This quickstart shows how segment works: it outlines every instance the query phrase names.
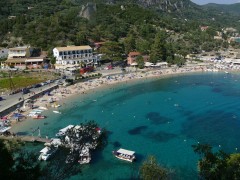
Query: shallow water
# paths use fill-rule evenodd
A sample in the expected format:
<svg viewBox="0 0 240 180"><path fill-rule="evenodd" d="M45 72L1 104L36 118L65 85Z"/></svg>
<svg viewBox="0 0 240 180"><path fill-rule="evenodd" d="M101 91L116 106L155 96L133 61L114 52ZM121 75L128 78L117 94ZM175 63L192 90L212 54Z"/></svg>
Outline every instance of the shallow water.
<svg viewBox="0 0 240 180"><path fill-rule="evenodd" d="M193 151L191 145L199 143L209 143L217 150L220 148L228 152L236 152L236 148L240 149L240 143L239 141L240 133L239 129L240 125L240 75L219 73L213 74L199 74L171 77L163 79L153 80L141 80L137 82L129 83L124 83L102 89L94 90L94 93L72 97L64 102L65 103L59 110L62 114L54 114L51 110L44 112L49 118L42 120L28 120L14 127L13 130L18 132L31 134L31 131L40 126L42 136L53 137L59 129L71 124L76 124L90 120L94 120L102 127L106 128L109 132L109 142L103 151L94 152L91 164L83 166L83 172L69 178L72 179L128 179L136 177L138 173L139 166L148 155L154 155L162 165L172 169L178 175L173 179L197 179L197 163L198 157ZM117 159L112 156L111 151L120 147L136 151L137 155L137 162L131 164Z"/></svg>

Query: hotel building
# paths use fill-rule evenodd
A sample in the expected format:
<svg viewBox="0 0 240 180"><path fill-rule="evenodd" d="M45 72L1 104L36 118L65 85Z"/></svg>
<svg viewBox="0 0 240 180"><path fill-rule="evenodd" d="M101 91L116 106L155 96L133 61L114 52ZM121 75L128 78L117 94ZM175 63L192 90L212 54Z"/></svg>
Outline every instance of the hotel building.
<svg viewBox="0 0 240 180"><path fill-rule="evenodd" d="M89 46L68 46L66 47L55 47L53 50L53 55L56 59L56 61L55 68L57 69L70 67L77 66L81 66L79 65L83 63L86 64L92 64L90 65L96 64L98 60L97 56L93 55L93 51L91 47Z"/></svg>

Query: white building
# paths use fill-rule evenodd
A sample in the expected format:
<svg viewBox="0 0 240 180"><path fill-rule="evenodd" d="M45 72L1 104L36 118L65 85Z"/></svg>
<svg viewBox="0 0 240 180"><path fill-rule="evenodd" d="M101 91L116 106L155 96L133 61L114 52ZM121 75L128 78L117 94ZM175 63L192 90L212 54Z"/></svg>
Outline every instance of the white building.
<svg viewBox="0 0 240 180"><path fill-rule="evenodd" d="M25 47L21 47L9 48L8 55L8 59L4 62L9 66L13 66L20 69L25 69L27 66L29 69L36 68L42 68L44 62L47 58L47 54L39 48L32 47L28 46L23 46Z"/></svg>
<svg viewBox="0 0 240 180"><path fill-rule="evenodd" d="M33 48L27 47L17 47L13 48L9 48L8 57L8 59L19 58L24 58L28 57L32 54Z"/></svg>
<svg viewBox="0 0 240 180"><path fill-rule="evenodd" d="M66 47L55 47L53 50L53 55L56 59L56 63L55 65L56 69L69 67L74 66L78 66L82 63L89 64L93 64L97 63L98 59L97 56L93 55L93 51L91 47L89 46L68 46Z"/></svg>
<svg viewBox="0 0 240 180"><path fill-rule="evenodd" d="M8 56L8 52L9 50L5 48L0 48L0 59L7 58Z"/></svg>

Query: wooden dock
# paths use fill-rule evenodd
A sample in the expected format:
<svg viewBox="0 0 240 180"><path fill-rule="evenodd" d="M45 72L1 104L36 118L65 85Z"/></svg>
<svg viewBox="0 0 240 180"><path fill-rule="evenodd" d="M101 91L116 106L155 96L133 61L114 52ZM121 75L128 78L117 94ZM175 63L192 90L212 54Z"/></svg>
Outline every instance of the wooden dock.
<svg viewBox="0 0 240 180"><path fill-rule="evenodd" d="M16 140L20 140L26 142L39 142L46 143L50 142L50 139L42 138L43 137L29 136L18 136L20 135L16 136L11 136L12 135L8 136L0 136L0 139L7 140L11 140L15 139Z"/></svg>

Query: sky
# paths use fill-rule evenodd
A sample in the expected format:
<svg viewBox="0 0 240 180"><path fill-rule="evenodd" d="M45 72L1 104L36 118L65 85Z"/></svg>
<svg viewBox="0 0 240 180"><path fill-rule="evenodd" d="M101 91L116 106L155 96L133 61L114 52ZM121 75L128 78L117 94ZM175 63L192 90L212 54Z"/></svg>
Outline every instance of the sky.
<svg viewBox="0 0 240 180"><path fill-rule="evenodd" d="M197 4L201 5L209 3L224 4L229 4L240 3L240 0L190 0L193 2Z"/></svg>

